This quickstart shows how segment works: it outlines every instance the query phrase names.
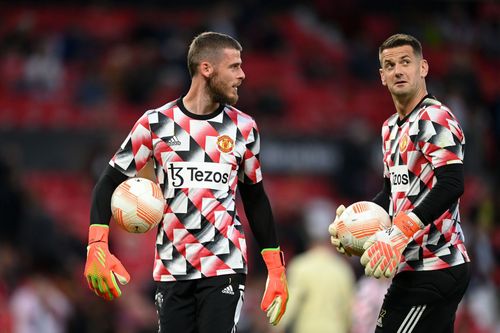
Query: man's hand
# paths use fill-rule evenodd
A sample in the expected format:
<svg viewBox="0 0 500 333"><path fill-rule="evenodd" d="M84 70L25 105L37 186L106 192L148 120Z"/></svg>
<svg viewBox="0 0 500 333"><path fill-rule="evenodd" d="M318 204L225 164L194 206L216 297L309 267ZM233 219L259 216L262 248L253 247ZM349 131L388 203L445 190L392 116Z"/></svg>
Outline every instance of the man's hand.
<svg viewBox="0 0 500 333"><path fill-rule="evenodd" d="M345 210L345 205L341 205L337 208L336 213L336 217L333 223L331 224L330 225L328 230L331 236L331 242L335 247L338 252L345 255L349 256L353 255L341 244L339 237L338 239L338 225L340 221L339 217L340 217Z"/></svg>
<svg viewBox="0 0 500 333"><path fill-rule="evenodd" d="M266 312L269 322L273 325L277 325L285 312L288 299L288 292L283 255L279 248L275 249L264 249L261 253L268 271L268 275L265 290L261 304L261 309Z"/></svg>
<svg viewBox="0 0 500 333"><path fill-rule="evenodd" d="M116 277L121 284L129 283L130 276L121 263L116 257L109 252L108 245L109 226L105 225L91 225L89 229L89 244L87 248L87 259L84 274L87 280L89 288L99 296L107 300L112 300L121 296L121 291L117 284Z"/></svg>
<svg viewBox="0 0 500 333"><path fill-rule="evenodd" d="M365 275L377 278L384 276L391 279L395 274L398 265L403 251L415 233L425 226L416 215L412 213L406 214L400 211L393 220L393 225L389 228L385 230L381 230L377 232L365 242L364 247L365 251L360 260L362 265L365 266Z"/></svg>

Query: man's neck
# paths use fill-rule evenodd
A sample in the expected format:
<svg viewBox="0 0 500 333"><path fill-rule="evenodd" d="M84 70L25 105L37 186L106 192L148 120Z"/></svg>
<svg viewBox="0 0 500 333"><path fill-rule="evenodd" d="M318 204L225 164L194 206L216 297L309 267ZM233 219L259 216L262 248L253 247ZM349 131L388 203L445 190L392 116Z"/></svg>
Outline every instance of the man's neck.
<svg viewBox="0 0 500 333"><path fill-rule="evenodd" d="M408 98L404 98L407 96L398 97L393 95L393 99L395 107L400 119L404 118L413 111L426 95L428 94L425 89L420 92Z"/></svg>
<svg viewBox="0 0 500 333"><path fill-rule="evenodd" d="M186 109L193 114L204 115L210 114L214 112L219 108L220 104L213 101L205 91L204 92L205 87L193 83L190 88L188 92L183 99L183 103Z"/></svg>

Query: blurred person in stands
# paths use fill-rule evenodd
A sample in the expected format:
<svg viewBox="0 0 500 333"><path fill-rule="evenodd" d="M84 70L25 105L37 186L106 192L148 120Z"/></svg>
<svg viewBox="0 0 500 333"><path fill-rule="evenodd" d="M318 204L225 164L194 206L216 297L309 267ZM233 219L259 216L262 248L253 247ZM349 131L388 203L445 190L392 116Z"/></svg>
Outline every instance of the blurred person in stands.
<svg viewBox="0 0 500 333"><path fill-rule="evenodd" d="M87 279L89 288L104 299L111 300L122 295L116 281L128 283L130 276L118 259L109 252L108 241L111 197L115 188L126 179L137 176L145 166L153 161L155 176L163 189L167 205L164 218L158 229L153 274L157 287L155 299L159 322L159 332L234 332L239 319L244 293L247 268L246 242L243 228L235 207L235 190L239 189L248 221L259 246L268 271L266 287L261 305L271 324L276 325L285 311L288 297L283 254L280 249L270 204L263 185L260 161L260 135L254 119L234 107L238 99L238 89L245 77L242 67L240 43L228 35L212 32L206 32L195 37L190 46L187 57L188 69L192 79L187 94L156 109L147 111L137 122L96 183L92 197L88 252L84 275Z"/></svg>
<svg viewBox="0 0 500 333"><path fill-rule="evenodd" d="M390 284L391 280L387 279L376 279L366 276L362 276L357 280L355 288L356 290L352 308L352 324L351 333L373 333L376 326L376 324L381 306L386 292Z"/></svg>
<svg viewBox="0 0 500 333"><path fill-rule="evenodd" d="M12 333L63 333L67 332L69 322L74 311L73 305L70 300L57 285L55 278L50 274L31 273L21 285L15 289L11 297L10 304L10 310L12 318Z"/></svg>
<svg viewBox="0 0 500 333"><path fill-rule="evenodd" d="M27 58L24 70L24 82L27 89L37 94L41 97L46 97L49 95L62 85L64 76L64 67L61 58L57 51L58 46L56 41L48 38L37 42L33 53Z"/></svg>
<svg viewBox="0 0 500 333"><path fill-rule="evenodd" d="M352 268L345 258L338 255L331 247L328 234L324 232L327 228L335 211L333 204L325 199L313 199L304 209L304 224L309 243L307 251L294 257L288 264L288 277L290 294L293 295L288 304L287 311L282 320L282 324L291 332L298 333L306 332L323 333L350 333L351 321L351 308L354 297L355 276Z"/></svg>
<svg viewBox="0 0 500 333"><path fill-rule="evenodd" d="M383 42L379 49L381 83L389 89L397 112L384 122L382 129L384 175L383 190L372 200L385 208L392 218L392 227L375 233L365 244L365 250L360 259L367 276L393 278L384 299L376 324L376 332L453 332L456 309L470 282L470 261L465 245L460 220L459 199L464 190L464 169L463 165L465 138L461 126L449 108L427 92L426 79L430 66L423 57L421 43L411 35L395 34ZM329 228L332 243L340 253L350 254L342 245L337 234L337 226L344 207L340 206L336 213L337 217Z"/></svg>

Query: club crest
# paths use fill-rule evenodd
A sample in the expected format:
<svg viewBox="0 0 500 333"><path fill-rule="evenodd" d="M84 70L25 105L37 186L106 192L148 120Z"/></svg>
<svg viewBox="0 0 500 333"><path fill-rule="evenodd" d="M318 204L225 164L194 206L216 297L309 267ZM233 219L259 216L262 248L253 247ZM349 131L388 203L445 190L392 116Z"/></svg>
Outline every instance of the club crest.
<svg viewBox="0 0 500 333"><path fill-rule="evenodd" d="M406 134L401 138L399 148L400 148L400 152L404 152L408 148L409 142L409 136Z"/></svg>
<svg viewBox="0 0 500 333"><path fill-rule="evenodd" d="M216 140L218 150L224 153L230 153L234 148L234 140L230 137L227 135L222 135L217 138L217 142Z"/></svg>

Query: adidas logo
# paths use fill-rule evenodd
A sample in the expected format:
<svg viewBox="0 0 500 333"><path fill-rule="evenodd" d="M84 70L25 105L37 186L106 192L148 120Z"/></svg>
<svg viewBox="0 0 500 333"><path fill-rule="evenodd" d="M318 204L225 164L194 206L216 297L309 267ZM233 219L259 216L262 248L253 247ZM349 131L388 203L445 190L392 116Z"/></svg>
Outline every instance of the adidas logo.
<svg viewBox="0 0 500 333"><path fill-rule="evenodd" d="M232 285L229 285L223 289L222 292L223 294L234 295L234 291L233 290Z"/></svg>
<svg viewBox="0 0 500 333"><path fill-rule="evenodd" d="M383 326L383 320L387 312L385 309L381 309L381 311L380 312L377 320L376 323L377 326L382 328Z"/></svg>
<svg viewBox="0 0 500 333"><path fill-rule="evenodd" d="M168 138L167 142L170 146L181 145L181 143L177 137L177 136L173 135L175 136L172 136L169 140Z"/></svg>
<svg viewBox="0 0 500 333"><path fill-rule="evenodd" d="M377 320L376 324L377 326L382 328L383 326L382 322L382 318L379 317Z"/></svg>

